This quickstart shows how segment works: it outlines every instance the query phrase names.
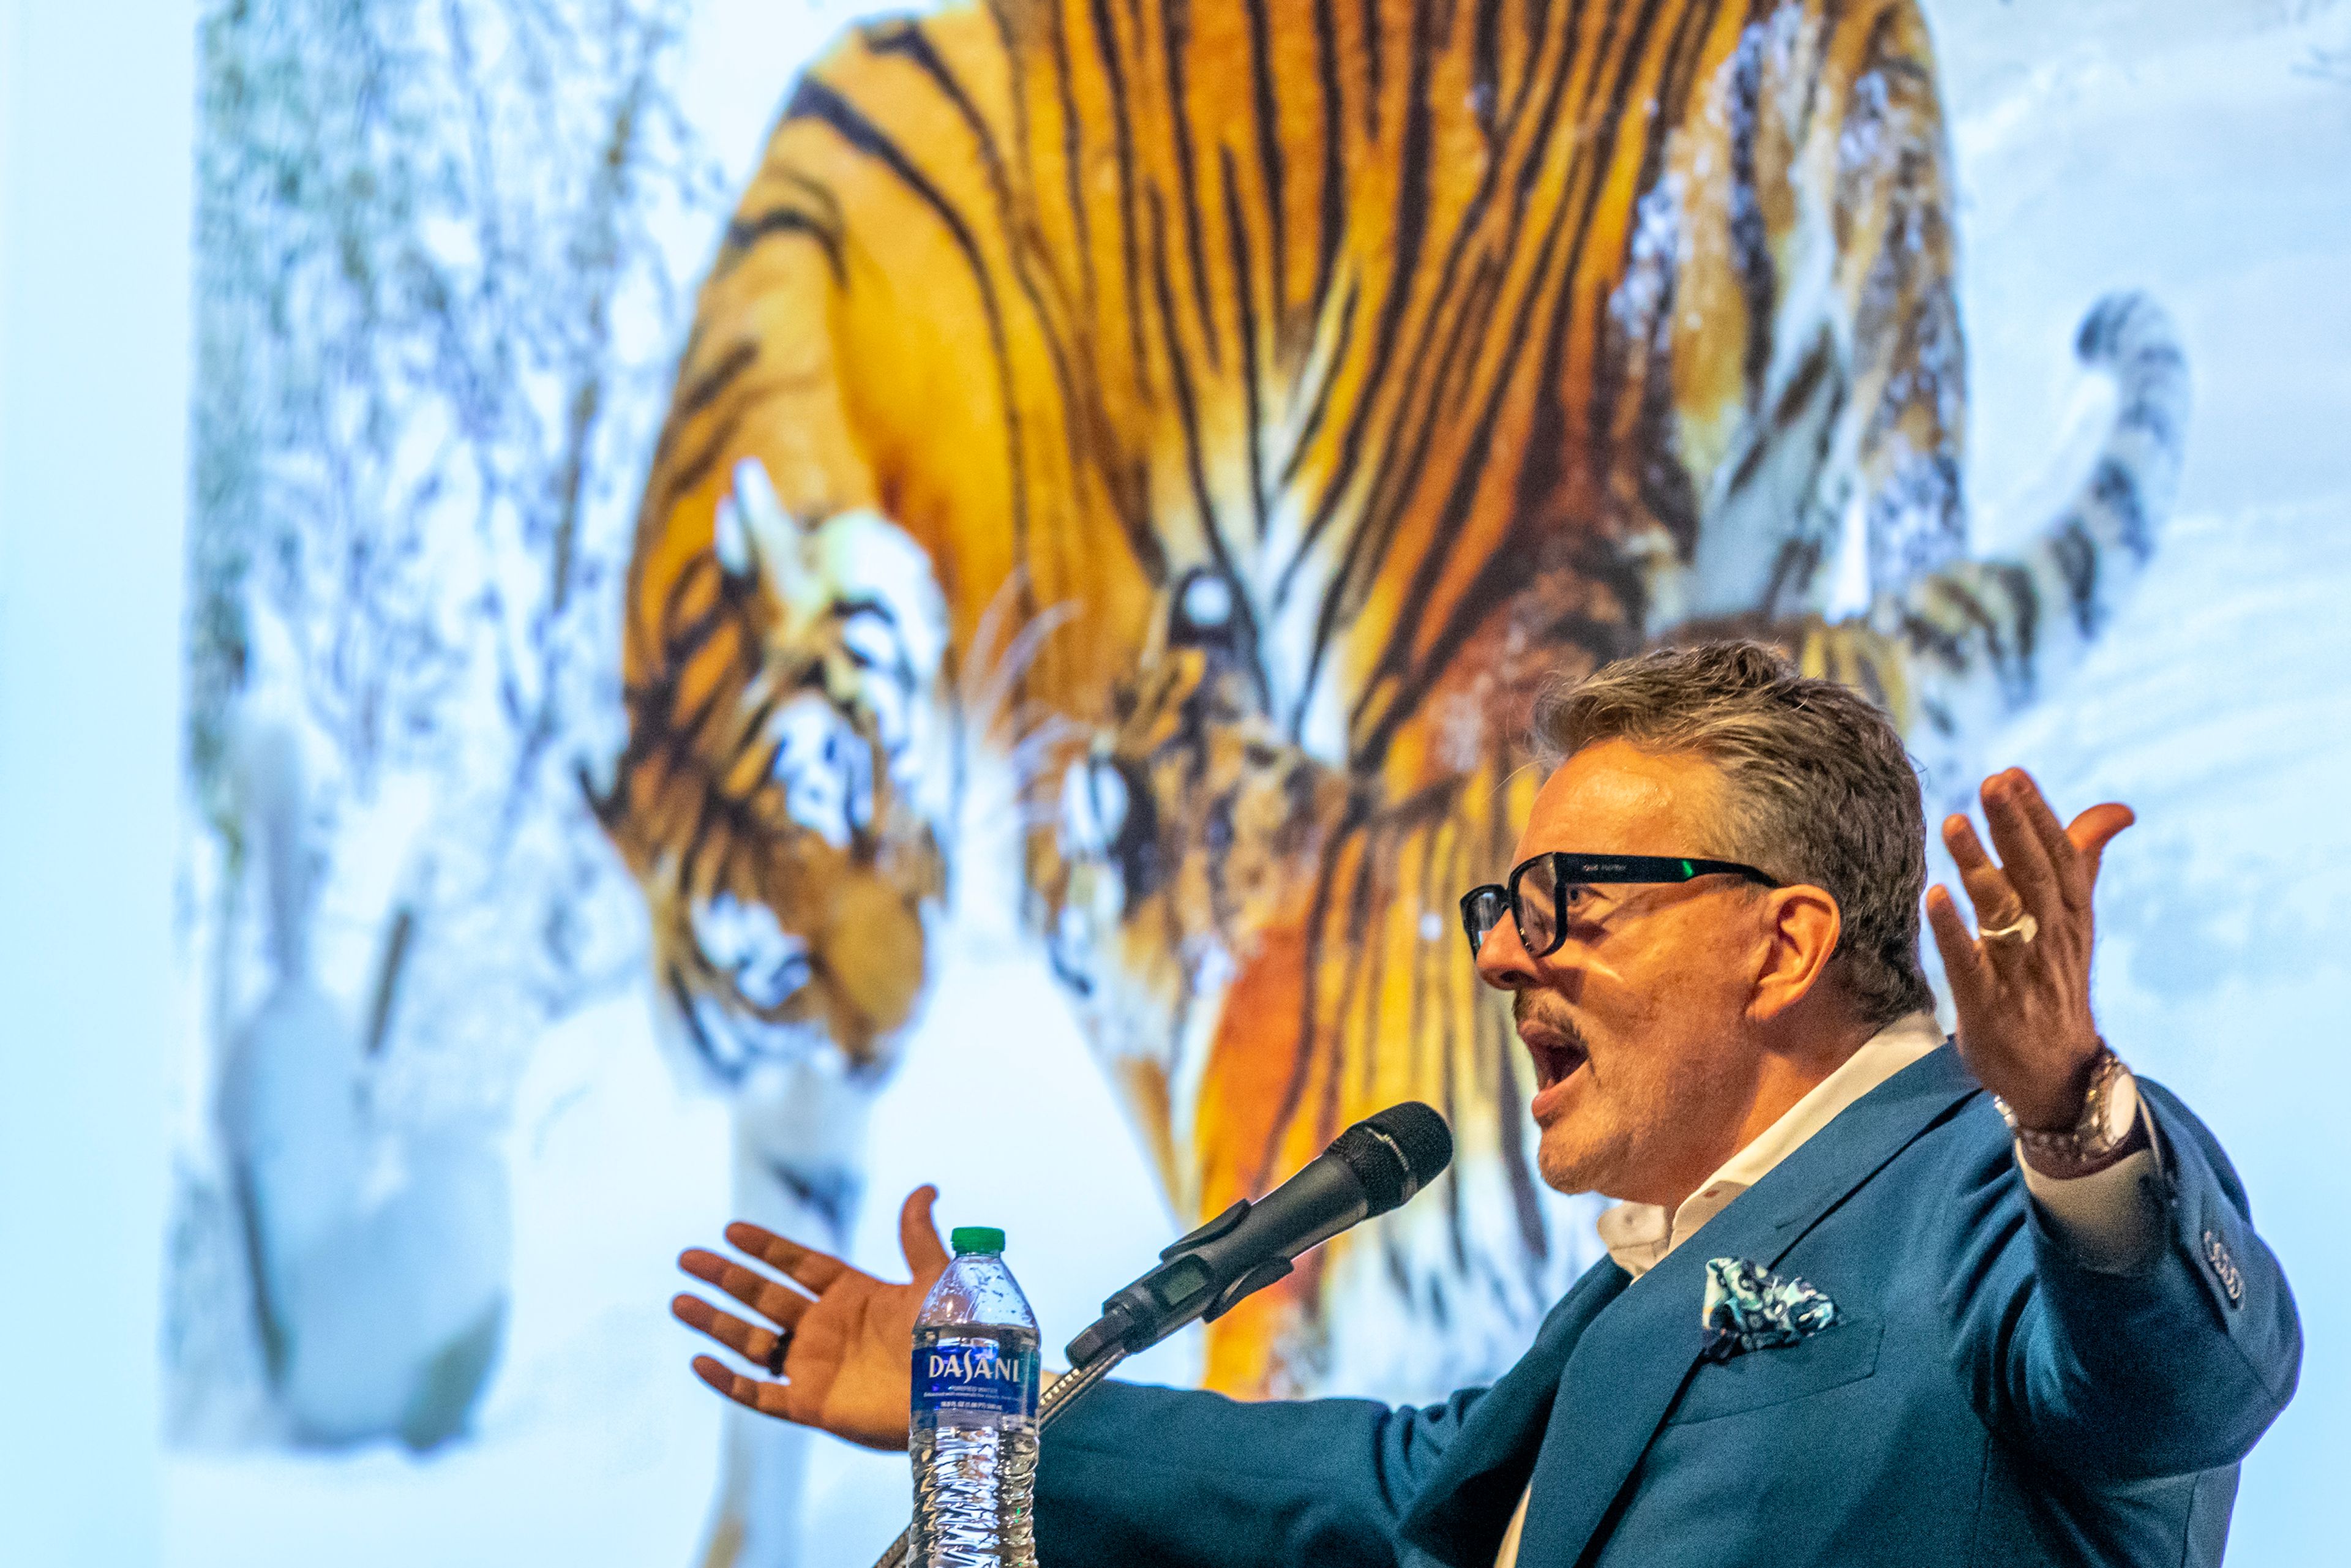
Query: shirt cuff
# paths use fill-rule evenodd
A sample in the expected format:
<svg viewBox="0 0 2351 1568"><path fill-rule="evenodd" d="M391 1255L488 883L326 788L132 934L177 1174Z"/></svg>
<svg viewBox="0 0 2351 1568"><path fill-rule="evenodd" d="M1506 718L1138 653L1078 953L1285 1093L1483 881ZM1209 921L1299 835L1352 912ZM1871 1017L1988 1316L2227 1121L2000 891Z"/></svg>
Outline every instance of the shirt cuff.
<svg viewBox="0 0 2351 1568"><path fill-rule="evenodd" d="M2162 1234L2159 1205L2149 1201L2147 1185L2159 1179L2158 1143L2152 1116L2142 1101L2138 1116L2149 1134L2147 1145L2105 1169L2074 1177L2056 1177L2037 1170L2016 1145L2013 1155L2027 1189L2046 1224L2081 1266L2094 1272L2120 1274L2132 1271L2146 1260Z"/></svg>

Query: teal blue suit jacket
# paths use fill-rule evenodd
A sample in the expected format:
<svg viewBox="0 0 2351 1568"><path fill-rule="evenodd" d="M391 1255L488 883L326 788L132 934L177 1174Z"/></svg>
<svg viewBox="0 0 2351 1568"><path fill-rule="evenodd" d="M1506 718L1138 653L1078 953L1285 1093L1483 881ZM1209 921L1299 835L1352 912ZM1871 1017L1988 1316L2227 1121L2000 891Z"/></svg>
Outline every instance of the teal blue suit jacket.
<svg viewBox="0 0 2351 1568"><path fill-rule="evenodd" d="M1044 1440L1037 1494L1040 1558L1052 1568L1395 1563L1490 1568L1511 1511L1532 1480L1520 1568L1608 1563L1658 1568L2053 1563L2219 1563L2241 1460L2292 1395L2302 1350L2295 1308L2276 1260L2252 1229L2242 1189L2217 1143L2174 1096L2142 1080L2163 1143L2163 1173L2140 1193L2159 1213L2164 1243L2137 1273L2102 1275L2079 1267L2029 1200L1991 1100L1947 1044L1854 1104L1635 1282L1611 1261L1585 1273L1551 1313L1528 1354L1496 1384L1419 1410L1344 1399L1244 1406L1207 1394L1109 1383L1074 1406ZM1700 1319L1705 1260L1728 1255L1803 1278L1836 1301L1844 1321L1794 1345L1705 1360Z"/></svg>

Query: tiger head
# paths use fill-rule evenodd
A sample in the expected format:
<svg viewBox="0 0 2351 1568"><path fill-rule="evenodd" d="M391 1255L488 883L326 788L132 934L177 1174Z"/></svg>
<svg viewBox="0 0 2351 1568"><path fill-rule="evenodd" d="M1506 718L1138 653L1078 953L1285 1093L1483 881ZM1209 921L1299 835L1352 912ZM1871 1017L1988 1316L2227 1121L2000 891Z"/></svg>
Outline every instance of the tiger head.
<svg viewBox="0 0 2351 1568"><path fill-rule="evenodd" d="M803 1061L830 1040L853 1072L886 1069L893 1035L912 1016L925 970L925 908L940 894L944 874L927 807L940 773L935 688L946 643L946 613L926 557L899 528L867 511L844 512L803 524L782 510L758 461L746 458L715 512L708 549L689 553L664 591L637 595L625 669L630 736L609 793L592 798L599 815L645 893L664 1018L700 1065L729 1087L766 1062Z"/></svg>
<svg viewBox="0 0 2351 1568"><path fill-rule="evenodd" d="M1062 777L1058 821L1032 849L1049 955L1099 1051L1150 1138L1172 1196L1186 1197L1171 1144L1183 1087L1207 1051L1225 984L1299 891L1351 804L1347 776L1303 752L1268 720L1234 613L1234 588L1220 575L1196 571L1170 591L1135 671L1116 688L1109 718Z"/></svg>

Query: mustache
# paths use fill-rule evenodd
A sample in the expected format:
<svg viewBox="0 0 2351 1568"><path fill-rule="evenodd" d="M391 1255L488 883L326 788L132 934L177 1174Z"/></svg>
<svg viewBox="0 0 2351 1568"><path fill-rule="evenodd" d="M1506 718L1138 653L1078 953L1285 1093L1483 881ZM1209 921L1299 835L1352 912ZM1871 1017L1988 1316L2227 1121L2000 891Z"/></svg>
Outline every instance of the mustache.
<svg viewBox="0 0 2351 1568"><path fill-rule="evenodd" d="M1587 1040L1574 1021L1564 1011L1543 1005L1549 998L1538 992L1522 989L1512 993L1511 1008L1514 1026L1523 1025L1531 1019L1560 1034L1566 1043L1587 1057L1591 1054Z"/></svg>

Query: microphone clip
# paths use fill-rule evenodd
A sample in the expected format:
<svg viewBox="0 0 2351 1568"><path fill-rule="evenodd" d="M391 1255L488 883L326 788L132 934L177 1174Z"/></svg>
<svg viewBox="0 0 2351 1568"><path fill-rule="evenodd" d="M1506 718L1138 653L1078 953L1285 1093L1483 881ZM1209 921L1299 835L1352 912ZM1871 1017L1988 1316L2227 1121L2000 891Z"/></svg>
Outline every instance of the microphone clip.
<svg viewBox="0 0 2351 1568"><path fill-rule="evenodd" d="M1200 1251L1237 1229L1251 1210L1251 1203L1244 1198L1160 1251L1161 1263L1103 1302L1102 1319L1068 1343L1065 1351L1073 1367L1084 1365L1114 1344L1123 1355L1139 1353L1195 1319L1215 1322L1243 1298L1292 1273L1294 1264L1286 1257L1268 1258L1219 1286L1217 1270Z"/></svg>
<svg viewBox="0 0 2351 1568"><path fill-rule="evenodd" d="M1284 1278L1294 1270L1292 1260L1285 1256L1267 1259L1227 1285L1201 1315L1203 1322L1215 1322L1245 1297ZM1243 1198L1204 1225L1162 1249L1160 1258L1171 1261L1236 1229L1250 1210L1250 1202Z"/></svg>

